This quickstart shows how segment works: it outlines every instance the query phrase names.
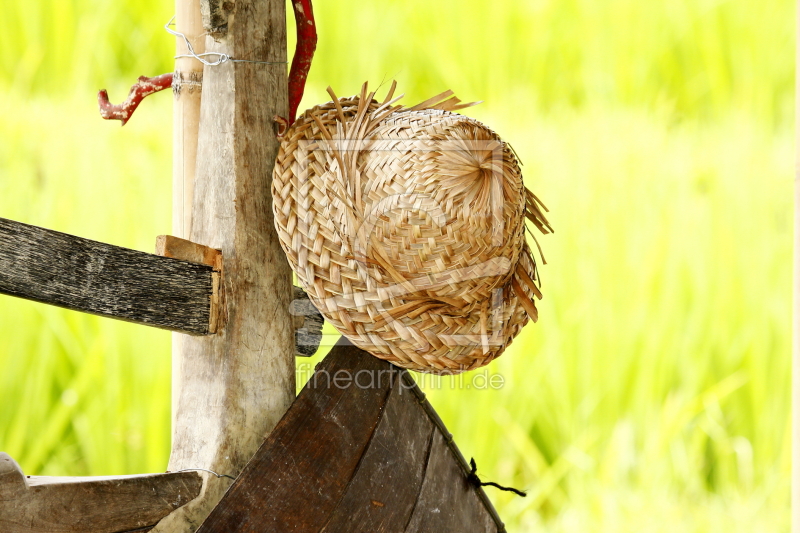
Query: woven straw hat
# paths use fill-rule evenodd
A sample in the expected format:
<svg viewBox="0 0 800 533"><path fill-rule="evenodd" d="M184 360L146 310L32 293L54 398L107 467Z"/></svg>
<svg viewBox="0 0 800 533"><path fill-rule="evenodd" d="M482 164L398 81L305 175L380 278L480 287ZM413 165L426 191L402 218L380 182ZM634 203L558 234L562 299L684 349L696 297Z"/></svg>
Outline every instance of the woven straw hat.
<svg viewBox="0 0 800 533"><path fill-rule="evenodd" d="M354 344L398 366L428 373L456 373L484 366L503 352L528 319L538 320L534 297L541 299L535 260L525 237L526 217L544 234L552 231L543 213L544 205L524 186L517 159L509 145L480 122L452 112L472 104L461 104L449 91L411 108L395 105L395 83L382 103L375 100L364 84L360 95L339 99L329 87L333 101L308 110L290 126L283 137L273 176L274 217L281 244L304 289L325 318Z"/></svg>

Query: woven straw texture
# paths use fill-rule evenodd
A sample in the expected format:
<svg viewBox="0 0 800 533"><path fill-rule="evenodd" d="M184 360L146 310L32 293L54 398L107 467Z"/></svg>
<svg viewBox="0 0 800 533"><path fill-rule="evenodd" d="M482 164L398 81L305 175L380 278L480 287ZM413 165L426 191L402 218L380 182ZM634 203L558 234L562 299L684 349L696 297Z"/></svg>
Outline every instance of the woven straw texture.
<svg viewBox="0 0 800 533"><path fill-rule="evenodd" d="M302 286L325 318L354 344L398 366L436 374L457 373L481 367L500 355L529 319L537 321L535 298L541 298L536 263L525 237L527 218L541 233L551 232L541 201L524 187L518 161L509 145L480 122L452 112L472 104L461 104L449 91L409 109L396 104L394 83L384 101L377 102L364 84L360 95L340 99L329 89L333 101L307 110L284 134L273 175L274 216L280 241Z"/></svg>

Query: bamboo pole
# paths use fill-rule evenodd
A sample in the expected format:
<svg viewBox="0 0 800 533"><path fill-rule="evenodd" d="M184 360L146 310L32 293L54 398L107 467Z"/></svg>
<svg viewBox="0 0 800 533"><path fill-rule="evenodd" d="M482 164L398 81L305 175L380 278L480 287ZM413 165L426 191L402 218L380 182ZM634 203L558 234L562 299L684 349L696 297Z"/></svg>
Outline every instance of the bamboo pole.
<svg viewBox="0 0 800 533"><path fill-rule="evenodd" d="M176 57L173 79L173 195L172 230L174 236L189 239L191 229L192 209L201 103L203 71L203 64L195 59L188 57ZM198 55L205 52L205 33L200 12L200 0L175 0L175 30L185 35ZM179 423L177 415L177 401L181 380L181 365L182 341L185 335L174 333L172 337L172 424L173 428ZM176 38L176 56L188 55L189 50L182 39Z"/></svg>
<svg viewBox="0 0 800 533"><path fill-rule="evenodd" d="M203 70L192 209L183 204L183 235L193 242L223 250L223 322L216 335L205 337L180 336L173 349L173 439L169 470L204 469L236 477L294 400L294 330L289 308L292 293L291 272L273 227L271 203L271 173L279 144L273 125L273 115L287 116L285 0L238 0L235 4L213 0L178 0L178 13L191 9L190 18L194 21L199 11L216 15L204 19L206 51L222 53L247 62L226 62ZM231 480L204 473L204 487L199 497L162 520L153 532L180 533L196 530L229 486ZM176 166L191 156L189 122L190 112L181 106L182 141L176 151ZM177 191L186 190L191 161L176 171ZM178 20L178 31L189 34Z"/></svg>
<svg viewBox="0 0 800 533"><path fill-rule="evenodd" d="M200 112L203 65L195 59L187 57L177 57L175 64L175 73L173 78L174 98L173 125L173 234L178 237L188 239L191 229L192 205ZM205 52L205 38L200 11L200 0L176 0L175 6L177 31L185 34L197 54ZM187 55L189 51L183 39L176 39L176 56Z"/></svg>

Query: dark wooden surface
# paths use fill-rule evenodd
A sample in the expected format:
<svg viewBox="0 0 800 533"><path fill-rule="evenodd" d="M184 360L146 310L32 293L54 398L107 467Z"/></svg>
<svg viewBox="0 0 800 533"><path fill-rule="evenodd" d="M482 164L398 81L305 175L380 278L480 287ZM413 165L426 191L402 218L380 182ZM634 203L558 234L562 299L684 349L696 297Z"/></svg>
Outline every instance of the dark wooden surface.
<svg viewBox="0 0 800 533"><path fill-rule="evenodd" d="M360 370L376 373L385 366L376 358L362 359L355 347L334 347L331 354L320 365L300 395L201 527L197 533L220 532L253 532L268 531L283 532L320 531L338 504L368 444L387 399L389 379L398 374L393 371L384 372L381 381L387 385L362 389L356 386L345 386L345 380Z"/></svg>
<svg viewBox="0 0 800 533"><path fill-rule="evenodd" d="M455 461L443 435L436 431L433 436L424 479L416 504L403 533L482 532L497 532L497 526L477 495L476 488L468 482L459 464Z"/></svg>
<svg viewBox="0 0 800 533"><path fill-rule="evenodd" d="M201 14L204 28L210 32L216 34L223 33L227 30L228 20L231 8L226 6L233 6L233 2L226 2L223 0L208 0L200 2L200 6ZM213 56L211 59L214 60Z"/></svg>
<svg viewBox="0 0 800 533"><path fill-rule="evenodd" d="M413 394L402 386L394 386L369 447L363 457L342 499L323 530L328 533L367 531L371 533L402 531L417 503L417 497L425 475L427 459L435 425L421 412Z"/></svg>
<svg viewBox="0 0 800 533"><path fill-rule="evenodd" d="M212 267L173 259L102 243L0 218L0 293L94 314L181 332L199 335L207 335L209 326L210 299L212 294Z"/></svg>
<svg viewBox="0 0 800 533"><path fill-rule="evenodd" d="M186 472L130 476L83 478L25 476L17 464L6 454L0 452L0 533L114 533L147 531L162 518L199 495L202 484L201 476L195 472Z"/></svg>
<svg viewBox="0 0 800 533"><path fill-rule="evenodd" d="M295 402L197 533L269 532L326 533L403 533L407 532L456 533L497 533L505 530L482 489L469 484L464 462L440 421L407 373L350 345L341 345L333 348Z"/></svg>

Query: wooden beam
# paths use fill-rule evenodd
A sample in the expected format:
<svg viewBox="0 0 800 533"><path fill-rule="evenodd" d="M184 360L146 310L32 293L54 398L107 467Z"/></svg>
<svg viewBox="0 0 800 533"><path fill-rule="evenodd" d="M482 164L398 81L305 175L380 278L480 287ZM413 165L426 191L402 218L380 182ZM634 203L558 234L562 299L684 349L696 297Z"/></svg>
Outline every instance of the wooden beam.
<svg viewBox="0 0 800 533"><path fill-rule="evenodd" d="M221 53L238 60L204 68L191 231L186 238L223 251L225 262L222 280L224 324L214 337L185 337L173 344L173 444L169 470L200 467L237 476L294 399L294 321L288 310L292 297L291 272L274 229L271 204L271 174L279 144L273 124L274 115L286 116L288 109L286 56L285 0L239 0L223 5L222 19L211 21L205 51ZM217 503L229 485L229 481L206 477L202 496L174 512L156 525L155 532L172 533L194 531ZM201 1L204 12L219 14L218 2Z"/></svg>
<svg viewBox="0 0 800 533"><path fill-rule="evenodd" d="M202 477L195 472L78 478L25 476L15 461L5 453L0 452L0 530L4 533L117 533L147 530L169 513L198 496L202 486Z"/></svg>
<svg viewBox="0 0 800 533"><path fill-rule="evenodd" d="M103 243L0 218L0 293L98 315L195 335L206 335L210 333L211 301L214 295L213 268L205 265L172 259Z"/></svg>

